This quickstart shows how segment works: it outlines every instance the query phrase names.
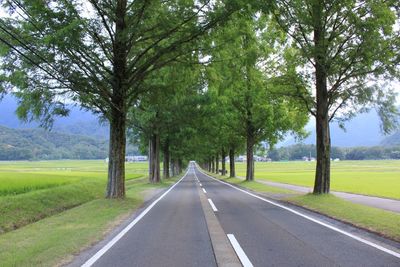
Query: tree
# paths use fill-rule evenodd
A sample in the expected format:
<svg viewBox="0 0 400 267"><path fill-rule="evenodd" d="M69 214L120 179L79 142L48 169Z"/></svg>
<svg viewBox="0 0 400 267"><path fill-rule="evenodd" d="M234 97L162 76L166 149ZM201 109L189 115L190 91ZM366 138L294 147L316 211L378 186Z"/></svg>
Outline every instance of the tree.
<svg viewBox="0 0 400 267"><path fill-rule="evenodd" d="M331 146L329 122L336 118L342 125L345 120L349 119L359 112L367 111L373 104L378 110L382 120L382 128L384 132L390 132L395 126L397 111L394 105L395 100L393 91L387 85L378 83L383 80L391 80L399 77L399 30L394 27L399 16L399 5L397 0L383 1L363 1L351 0L341 1L337 0L331 1L322 0L292 1L275 1L274 15L281 28L291 37L287 40L297 49L296 59L291 62L299 65L298 72L315 90L309 92L297 89L292 91L292 96L301 98L312 115L316 117L316 130L317 160L314 189L315 194L329 193L330 187L330 162Z"/></svg>
<svg viewBox="0 0 400 267"><path fill-rule="evenodd" d="M285 71L284 67L278 68L273 55L278 54L279 48L276 44L278 34L272 27L271 21L268 17L258 18L245 12L235 15L234 20L223 29L218 29L213 43L224 47L212 54L214 63L210 66L215 68L214 79L210 84L224 92L233 108L233 115L239 126L237 134L246 140L246 152L247 158L246 181L254 180L254 146L263 140L272 145L282 138L284 134L289 131L301 133L307 118L298 101L276 96L275 91L286 90L286 85L280 84L276 77L284 75Z"/></svg>
<svg viewBox="0 0 400 267"><path fill-rule="evenodd" d="M189 63L196 63L198 60L197 54L193 52L193 55L186 56L185 61L172 64L152 74L142 85L148 87L147 93L142 94L136 104L136 108L130 110L128 127L132 130L133 139L144 147L148 144L149 164L149 179L151 183L156 183L161 181L160 170L160 152L163 152L163 174L164 178L169 178L169 174L170 152L175 152L180 148L174 148L174 151L170 151L177 133L191 124L190 117L185 120L181 118L188 115L188 110L184 111L186 103L188 97L193 98L200 83L198 65ZM188 107L194 109L195 105Z"/></svg>
<svg viewBox="0 0 400 267"><path fill-rule="evenodd" d="M190 44L218 23L225 20L233 10L236 3L228 4L187 1L170 2L160 1L130 1L126 0L106 1L71 1L11 0L3 4L14 16L0 19L0 41L8 47L7 52L1 47L2 65L2 77L6 82L1 86L17 88L16 94L21 100L19 114L26 119L40 119L46 127L51 125L53 115L68 115L65 99L71 99L85 108L99 114L110 122L110 143L107 191L106 198L120 198L125 196L125 155L127 111L137 99L144 89L141 85L148 75L193 50Z"/></svg>

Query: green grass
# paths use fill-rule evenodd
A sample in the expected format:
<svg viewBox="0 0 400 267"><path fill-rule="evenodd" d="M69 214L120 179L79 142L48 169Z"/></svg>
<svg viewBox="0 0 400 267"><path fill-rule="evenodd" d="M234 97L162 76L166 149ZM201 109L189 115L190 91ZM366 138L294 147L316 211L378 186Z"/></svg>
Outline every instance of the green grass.
<svg viewBox="0 0 400 267"><path fill-rule="evenodd" d="M105 183L98 180L89 180L77 183L73 183L62 186L55 187L42 190L38 190L27 193L14 196L6 196L0 198L0 228L0 233L10 231L62 211L79 205L95 199L104 196Z"/></svg>
<svg viewBox="0 0 400 267"><path fill-rule="evenodd" d="M372 231L395 240L400 241L400 214L352 203L341 199L332 195L318 195L309 194L301 196L295 197L288 200L290 202L330 216L352 224Z"/></svg>
<svg viewBox="0 0 400 267"><path fill-rule="evenodd" d="M57 161L21 162L0 162L0 196L13 195L25 193L32 191L66 185L66 184L79 182L88 178L97 179L105 181L107 174L107 165L104 161L98 160L96 161L92 160L90 161ZM146 174L147 163L126 163L126 180L142 177Z"/></svg>
<svg viewBox="0 0 400 267"><path fill-rule="evenodd" d="M140 180L132 180L127 183L127 197L123 200L114 200L96 199L79 206L39 221L28 225L20 229L0 235L0 258L1 266L50 266L59 265L67 262L72 259L72 255L77 253L86 247L101 239L105 234L108 231L143 203L144 193L157 188L163 188L174 183L176 179L169 180L157 185L147 183L144 179Z"/></svg>
<svg viewBox="0 0 400 267"><path fill-rule="evenodd" d="M284 194L282 195L289 194L296 194L296 192L290 190L284 189L279 188L267 185L254 181L250 181L250 182L237 178L229 178L222 176L212 175L215 177L219 179L227 182L233 184L244 187L257 192L273 194Z"/></svg>
<svg viewBox="0 0 400 267"><path fill-rule="evenodd" d="M380 160L374 161L348 161L332 162L331 177L331 190L383 197L396 199L400 199L400 161L396 160ZM267 163L257 162L255 166L255 179L266 180L297 185L312 187L314 182L315 166L315 162L273 162ZM237 175L245 177L245 163L237 163Z"/></svg>
<svg viewBox="0 0 400 267"><path fill-rule="evenodd" d="M61 264L71 258L73 254L101 239L104 234L143 203L143 196L149 191L159 188L164 188L177 180L171 179L158 184L148 184L146 178L148 163L126 163L126 181L127 197L123 200L104 200L107 172L107 163L101 160L93 161L65 161L13 162L0 162L0 266L52 266Z"/></svg>
<svg viewBox="0 0 400 267"><path fill-rule="evenodd" d="M95 199L102 198L105 191L107 172L107 164L103 161L50 161L28 162L0 162L0 233L8 232L47 217ZM148 163L127 163L126 168L126 178L128 182L134 179L142 177L146 174L145 169Z"/></svg>
<svg viewBox="0 0 400 267"><path fill-rule="evenodd" d="M38 173L22 173L4 172L0 172L0 196L13 195L24 193L37 190L60 186L75 182L79 180L79 177L70 176L66 175L58 175Z"/></svg>

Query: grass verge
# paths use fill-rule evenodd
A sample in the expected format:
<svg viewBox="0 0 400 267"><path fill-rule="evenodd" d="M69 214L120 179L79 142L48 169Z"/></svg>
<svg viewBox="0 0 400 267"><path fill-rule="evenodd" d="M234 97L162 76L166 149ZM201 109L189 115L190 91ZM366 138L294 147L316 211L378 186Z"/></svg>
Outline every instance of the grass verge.
<svg viewBox="0 0 400 267"><path fill-rule="evenodd" d="M332 195L320 195L309 194L305 195L286 199L289 202L329 216L351 224L368 230L389 238L400 242L400 214L396 213L349 202Z"/></svg>
<svg viewBox="0 0 400 267"><path fill-rule="evenodd" d="M147 183L143 178L139 180L133 180L127 183L127 197L123 200L117 200L95 199L79 206L31 224L17 230L0 235L0 258L1 266L51 266L58 265L70 261L76 253L96 242L102 239L106 233L128 216L143 203L144 193L157 188L163 188L172 184L177 179L170 179L161 183L156 185Z"/></svg>
<svg viewBox="0 0 400 267"><path fill-rule="evenodd" d="M331 162L331 190L366 195L396 199L400 199L400 160L371 160L349 161ZM315 176L315 162L289 161L291 162L255 162L255 175L257 180L261 180L277 182L309 187L313 187ZM245 176L246 170L246 163L236 163L236 174L239 176Z"/></svg>
<svg viewBox="0 0 400 267"><path fill-rule="evenodd" d="M291 190L275 187L260 183L256 181L246 181L242 179L218 175L213 173L207 172L205 172L209 175L220 180L227 182L231 184L236 185L258 192L267 194L269 196L279 196L298 195L299 193Z"/></svg>

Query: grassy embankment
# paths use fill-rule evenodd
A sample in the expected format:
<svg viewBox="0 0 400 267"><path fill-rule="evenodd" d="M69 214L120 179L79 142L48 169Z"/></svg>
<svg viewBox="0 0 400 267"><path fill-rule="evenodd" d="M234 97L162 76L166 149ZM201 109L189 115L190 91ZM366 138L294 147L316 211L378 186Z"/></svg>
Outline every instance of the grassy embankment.
<svg viewBox="0 0 400 267"><path fill-rule="evenodd" d="M256 182L246 182L241 179L216 176L220 179L272 197L278 193L280 199L286 194L284 201L307 208L340 220L377 233L395 240L400 241L400 214L352 203L332 195L320 196L310 194L295 196L296 192L291 191L270 186ZM346 189L345 191L371 195L399 198L400 189L400 167L397 161L353 161L349 162L335 162L332 167L332 178L333 190ZM268 180L300 185L311 186L313 181L314 169L314 164L307 162L281 162L277 163L256 163L256 179ZM244 163L237 164L240 177L244 176L243 169ZM373 181L373 185L364 184ZM364 173L369 173L365 177ZM335 179L340 181L335 183Z"/></svg>
<svg viewBox="0 0 400 267"><path fill-rule="evenodd" d="M98 161L55 161L51 162L36 162L0 163L0 226L2 230L0 237L0 261L2 266L52 266L70 260L73 254L101 239L104 234L143 203L145 194L152 190L165 187L177 180L175 178L157 185L148 184L146 179L139 179L146 174L146 165L142 163L127 164L127 198L123 200L107 200L103 199L106 180L106 166L104 162Z"/></svg>

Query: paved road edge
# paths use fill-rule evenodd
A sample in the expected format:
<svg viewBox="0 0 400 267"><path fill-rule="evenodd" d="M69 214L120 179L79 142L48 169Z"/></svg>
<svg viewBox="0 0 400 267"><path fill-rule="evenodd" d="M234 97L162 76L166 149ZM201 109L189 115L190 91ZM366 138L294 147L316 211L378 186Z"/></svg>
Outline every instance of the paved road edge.
<svg viewBox="0 0 400 267"><path fill-rule="evenodd" d="M80 266L82 267L89 267L91 266L99 259L116 243L132 228L163 198L177 185L186 177L189 171L189 168L184 175L175 183L169 187L166 191L143 210L135 216L135 218L117 234L100 249L93 255Z"/></svg>

